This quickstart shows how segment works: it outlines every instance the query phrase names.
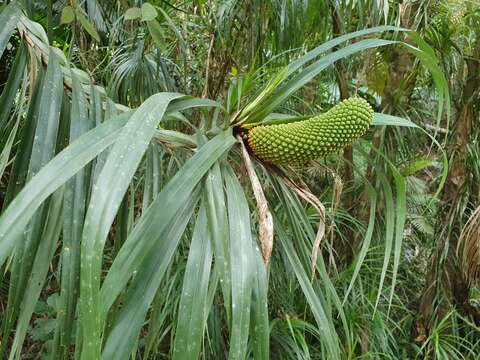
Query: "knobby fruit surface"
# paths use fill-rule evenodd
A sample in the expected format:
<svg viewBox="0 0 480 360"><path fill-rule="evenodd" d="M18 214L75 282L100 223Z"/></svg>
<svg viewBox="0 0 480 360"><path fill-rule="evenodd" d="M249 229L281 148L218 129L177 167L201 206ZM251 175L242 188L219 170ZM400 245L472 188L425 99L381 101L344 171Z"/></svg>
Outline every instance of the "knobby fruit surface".
<svg viewBox="0 0 480 360"><path fill-rule="evenodd" d="M323 114L303 121L285 124L256 126L248 131L248 143L250 148L257 157L266 162L276 164L289 164L302 163L338 152L364 134L372 122L374 111L367 101L358 97L352 97L341 102Z"/></svg>

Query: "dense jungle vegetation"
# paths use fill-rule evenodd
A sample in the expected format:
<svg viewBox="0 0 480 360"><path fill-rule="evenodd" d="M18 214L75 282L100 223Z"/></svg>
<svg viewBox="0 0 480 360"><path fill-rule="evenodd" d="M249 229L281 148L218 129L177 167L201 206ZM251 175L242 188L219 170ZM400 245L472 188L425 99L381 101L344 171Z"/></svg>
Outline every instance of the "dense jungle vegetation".
<svg viewBox="0 0 480 360"><path fill-rule="evenodd" d="M7 0L0 3L0 359L415 359L480 359L480 3L476 0L44 0ZM344 140L337 125L309 140L296 130L313 119L346 120L332 113L348 99L374 110L372 126L348 147L333 152L323 140ZM299 142L277 133L261 145L271 150L286 146L286 154L303 145L306 152L327 146L329 151L315 160L286 163L265 160L253 138L254 130L287 128Z"/></svg>

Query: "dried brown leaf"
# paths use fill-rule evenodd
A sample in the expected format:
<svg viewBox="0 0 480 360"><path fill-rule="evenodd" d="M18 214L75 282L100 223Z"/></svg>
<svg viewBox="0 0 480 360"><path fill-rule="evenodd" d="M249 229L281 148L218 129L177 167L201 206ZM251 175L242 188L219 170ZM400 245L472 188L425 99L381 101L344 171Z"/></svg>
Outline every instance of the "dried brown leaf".
<svg viewBox="0 0 480 360"><path fill-rule="evenodd" d="M248 152L240 135L238 135L237 138L241 145L242 153L247 171L252 187L254 194L256 200L259 220L259 240L260 242L262 255L264 260L265 266L269 265L270 260L273 247L273 219L268 207L268 204L261 185L252 163Z"/></svg>
<svg viewBox="0 0 480 360"><path fill-rule="evenodd" d="M458 247L462 247L462 261L463 271L467 280L472 283L480 284L480 207L478 207L469 219L466 224L460 235L458 243Z"/></svg>
<svg viewBox="0 0 480 360"><path fill-rule="evenodd" d="M311 192L306 184L302 180L298 178L296 183L292 180L279 168L275 166L274 170L285 183L289 187L293 190L304 200L313 206L319 215L319 227L315 238L313 244L312 248L311 261L311 276L313 281L316 270L316 266L318 255L318 251L320 247L322 239L325 235L325 207L317 197Z"/></svg>

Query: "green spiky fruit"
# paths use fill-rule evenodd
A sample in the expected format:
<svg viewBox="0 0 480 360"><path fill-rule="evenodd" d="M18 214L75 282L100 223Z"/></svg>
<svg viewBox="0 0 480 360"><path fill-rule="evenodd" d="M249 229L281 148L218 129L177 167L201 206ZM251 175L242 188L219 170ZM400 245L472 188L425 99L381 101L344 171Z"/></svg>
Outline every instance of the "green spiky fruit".
<svg viewBox="0 0 480 360"><path fill-rule="evenodd" d="M373 119L373 109L366 100L354 96L338 104L325 113L307 120L286 124L259 126L250 129L248 133L248 143L254 154L265 162L277 164L286 164L301 163L338 152L365 133Z"/></svg>

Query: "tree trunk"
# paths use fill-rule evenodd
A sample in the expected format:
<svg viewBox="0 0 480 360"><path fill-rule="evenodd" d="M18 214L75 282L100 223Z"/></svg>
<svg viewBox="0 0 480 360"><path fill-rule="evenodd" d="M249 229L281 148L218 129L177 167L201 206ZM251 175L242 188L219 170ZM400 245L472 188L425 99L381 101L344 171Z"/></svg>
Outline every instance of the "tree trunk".
<svg viewBox="0 0 480 360"><path fill-rule="evenodd" d="M389 64L388 75L382 96L382 101L380 107L381 113L395 114L396 110L404 104L408 103L413 91L412 79L416 77L410 76L415 70L414 65L415 57L404 47L394 47L388 54L388 59ZM383 132L385 131L385 127L379 127L374 132L372 139L372 149L369 154L370 161L366 171L366 177L373 185L376 180L374 172L374 163L377 156L377 151L380 147ZM400 27L411 28L414 24L415 18L420 6L420 2L416 1L408 0L401 5ZM369 212L368 206L360 209L359 218L364 222L368 222ZM361 204L369 204L369 196L365 190L360 201ZM408 43L409 39L406 37L402 40Z"/></svg>
<svg viewBox="0 0 480 360"><path fill-rule="evenodd" d="M348 86L348 76L346 67L343 61L340 60L334 63L336 80L339 88L340 96L341 101L350 97ZM354 255L352 244L355 242L351 241L343 242L333 241L333 247L336 254L338 254L339 259L338 264L341 266L348 266L353 259ZM343 152L344 164L342 175L343 184L350 185L354 183L353 162L353 150L352 146L348 146ZM343 23L339 9L334 3L330 2L332 25L332 33L333 37L341 36L344 32ZM348 210L353 208L354 199L353 192L351 192L341 197L342 207ZM351 230L347 229L346 232L346 239L353 239L353 234ZM338 47L334 47L334 51L338 49Z"/></svg>
<svg viewBox="0 0 480 360"><path fill-rule="evenodd" d="M413 71L415 57L404 47L395 47L389 54L389 75L386 82L380 108L382 113L394 113L396 108L401 105L408 102L411 95L412 89L408 76ZM416 14L420 5L419 2L410 0L405 2L401 9L401 26L407 28L411 28L414 22ZM375 149L379 148L382 129L377 129L374 134L372 142ZM368 178L372 180L372 168L370 166L367 172ZM372 151L369 158L373 159L376 155L376 151ZM403 40L408 43L408 37Z"/></svg>
<svg viewBox="0 0 480 360"><path fill-rule="evenodd" d="M463 274L461 261L456 253L458 242L459 231L450 231L438 245L438 252L431 260L432 265L426 279L426 286L420 302L416 324L416 340L423 341L428 335L435 318L441 319L446 313L452 304L464 315L471 315L477 324L480 323L480 312L469 304L469 285ZM463 214L457 211L459 203L464 196L468 196L468 185L467 181L469 174L467 167L468 146L471 136L474 122L480 115L479 103L480 83L480 31L477 31L475 43L471 56L465 58L466 72L465 84L462 93L462 101L457 107L452 139L448 151L451 166L442 196L442 206L438 219L450 218L452 224L462 222ZM444 257L439 256L445 247L447 241L449 253Z"/></svg>

